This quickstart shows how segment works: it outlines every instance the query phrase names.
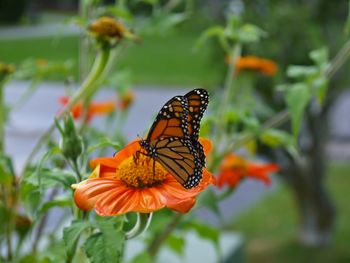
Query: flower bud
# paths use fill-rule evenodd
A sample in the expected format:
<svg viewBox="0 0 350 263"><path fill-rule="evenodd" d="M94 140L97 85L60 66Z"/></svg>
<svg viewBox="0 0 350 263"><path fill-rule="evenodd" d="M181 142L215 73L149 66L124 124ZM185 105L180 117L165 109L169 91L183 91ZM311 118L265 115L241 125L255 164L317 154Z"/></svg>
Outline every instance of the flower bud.
<svg viewBox="0 0 350 263"><path fill-rule="evenodd" d="M135 40L138 38L134 35L120 22L111 17L104 16L91 23L88 30L92 36L96 38L97 42L103 47L110 47L119 42L123 39L127 38Z"/></svg>
<svg viewBox="0 0 350 263"><path fill-rule="evenodd" d="M68 159L70 159L74 161L76 161L83 151L84 146L82 138L77 132L75 128L74 122L71 113L64 118L64 127L62 128L56 120L56 125L58 128L61 134L62 138L61 137L60 147L64 156Z"/></svg>
<svg viewBox="0 0 350 263"><path fill-rule="evenodd" d="M15 72L15 67L12 65L7 64L3 63L0 60L0 81L2 81L6 77L11 74Z"/></svg>

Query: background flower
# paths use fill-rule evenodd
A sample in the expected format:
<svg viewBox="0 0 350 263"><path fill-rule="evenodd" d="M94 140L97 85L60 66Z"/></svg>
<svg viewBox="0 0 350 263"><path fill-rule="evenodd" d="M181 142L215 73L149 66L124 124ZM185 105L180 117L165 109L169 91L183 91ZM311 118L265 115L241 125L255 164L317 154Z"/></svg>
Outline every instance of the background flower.
<svg viewBox="0 0 350 263"><path fill-rule="evenodd" d="M277 172L279 169L278 165L273 163L261 164L248 161L241 157L235 155L231 153L226 156L220 165L217 183L218 187L221 188L225 185L227 185L232 188L236 187L239 182L244 178L249 177L257 179L262 181L266 184L271 184L271 180L268 174L273 172Z"/></svg>

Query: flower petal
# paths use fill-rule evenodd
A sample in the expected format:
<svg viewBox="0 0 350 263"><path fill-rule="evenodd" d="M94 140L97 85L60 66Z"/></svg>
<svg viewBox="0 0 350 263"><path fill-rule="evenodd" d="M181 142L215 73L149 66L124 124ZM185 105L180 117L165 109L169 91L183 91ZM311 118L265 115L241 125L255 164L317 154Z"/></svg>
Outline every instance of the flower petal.
<svg viewBox="0 0 350 263"><path fill-rule="evenodd" d="M200 136L199 141L203 147L204 151L206 156L211 152L213 147L212 145L213 145L211 141L209 139L202 137L201 138Z"/></svg>
<svg viewBox="0 0 350 263"><path fill-rule="evenodd" d="M90 179L83 181L75 186L76 190L74 193L74 199L76 204L80 209L85 210L89 210L93 209L96 203L100 196L104 195L105 193L115 189L119 189L122 185L119 180L107 179L95 178L97 179Z"/></svg>

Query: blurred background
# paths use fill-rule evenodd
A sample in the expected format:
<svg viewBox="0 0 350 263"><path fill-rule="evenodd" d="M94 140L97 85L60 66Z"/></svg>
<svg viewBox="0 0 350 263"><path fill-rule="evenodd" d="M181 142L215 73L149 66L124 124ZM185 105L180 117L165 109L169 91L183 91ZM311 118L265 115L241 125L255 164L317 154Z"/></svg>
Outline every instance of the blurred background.
<svg viewBox="0 0 350 263"><path fill-rule="evenodd" d="M115 65L117 71L122 73L116 81L121 79L135 90L135 102L131 109L124 131L130 139L135 137L141 127L145 127L166 98L196 87L203 87L213 91L220 90L226 70L225 55L214 40L197 49L196 44L203 30L213 25L224 24L226 13L231 10L240 12L244 20L257 25L267 32L267 37L257 44L245 47L242 54L252 54L272 60L278 65L278 72L274 77L258 76L254 82L260 93L270 101L272 107L277 110L283 108L283 103L270 87L289 81L285 72L289 65L310 65L309 52L324 46L328 47L331 59L348 39L348 1L306 0L294 0L282 1L270 0L254 1L224 0L220 1L212 0L191 1L193 10L190 18L173 26L173 21L163 20L153 21L153 27L143 27L142 17L152 13L148 4L136 0L130 1L129 8L140 17L139 28L134 28L135 32L142 32L140 44L131 44ZM282 165L282 171L274 180L273 186L269 188L257 182L243 182L234 197L219 206L225 216L224 222L219 223L203 210L200 214L213 224L227 230L241 232L244 238L244 259L248 262L350 262L350 206L347 192L350 184L350 121L349 62L330 80L326 103L321 110L308 109L300 138L301 162L295 162L282 150L270 151L262 147L258 150ZM34 142L60 107L57 98L66 93L65 86L77 83L84 74L79 66L82 58L79 52L81 45L81 29L76 17L81 11L78 0L37 1L23 0L0 0L0 61L25 69L23 75L9 84L6 98L10 104L18 103L33 83L38 91L11 113L6 142L9 153L14 154L17 167L21 167ZM106 99L110 96L111 89L107 88L99 96ZM35 72L30 73L30 84L26 76L35 68ZM115 1L103 1L106 6ZM150 107L145 106L144 101L149 102Z"/></svg>

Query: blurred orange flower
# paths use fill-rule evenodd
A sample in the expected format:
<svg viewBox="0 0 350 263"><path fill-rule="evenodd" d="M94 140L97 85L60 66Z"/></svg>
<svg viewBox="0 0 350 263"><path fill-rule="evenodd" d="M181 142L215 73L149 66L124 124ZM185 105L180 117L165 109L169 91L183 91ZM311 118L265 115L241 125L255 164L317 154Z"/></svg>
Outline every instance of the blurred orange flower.
<svg viewBox="0 0 350 263"><path fill-rule="evenodd" d="M120 95L118 102L118 107L122 110L126 110L131 104L134 100L134 93L130 90Z"/></svg>
<svg viewBox="0 0 350 263"><path fill-rule="evenodd" d="M90 166L95 169L88 179L72 186L75 190L74 197L75 202L78 207L83 210L90 210L94 208L99 215L104 216L110 216L133 212L149 213L167 207L178 212L185 213L189 211L194 205L196 200L195 197L207 187L211 184L215 182L215 177L206 169L203 170L203 179L197 187L189 190L184 188L178 181L157 162L154 163L150 157L142 154L136 155L141 149L140 140L135 140L127 145L113 157L104 157L95 159L90 162ZM208 140L200 139L206 153L209 151L210 143Z"/></svg>
<svg viewBox="0 0 350 263"><path fill-rule="evenodd" d="M271 180L267 173L277 172L279 169L278 165L273 163L261 164L251 162L242 158L231 153L226 156L222 162L219 168L219 173L217 183L218 187L221 188L225 185L227 185L231 188L236 187L239 182L246 177L250 177L258 179L262 181L266 184L271 184Z"/></svg>
<svg viewBox="0 0 350 263"><path fill-rule="evenodd" d="M107 100L109 101L101 102L93 102L89 105L88 112L88 119L89 121L95 116L100 115L106 115L112 112L116 109L116 102L112 100ZM71 112L74 118L77 119L81 118L83 111L83 105L82 103L78 103L71 108ZM59 101L62 105L66 105L69 101L69 97L65 96L60 96Z"/></svg>
<svg viewBox="0 0 350 263"><path fill-rule="evenodd" d="M276 74L277 70L277 66L275 62L271 60L261 58L254 56L246 56L244 57L239 57L236 62L236 69L237 75L240 71L245 70L250 70L257 71L265 75L267 75L272 76ZM230 61L227 62L230 63Z"/></svg>

